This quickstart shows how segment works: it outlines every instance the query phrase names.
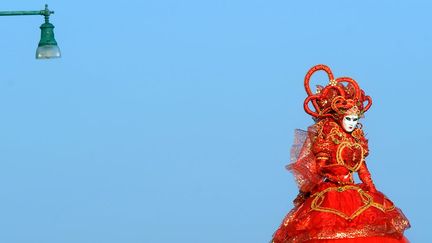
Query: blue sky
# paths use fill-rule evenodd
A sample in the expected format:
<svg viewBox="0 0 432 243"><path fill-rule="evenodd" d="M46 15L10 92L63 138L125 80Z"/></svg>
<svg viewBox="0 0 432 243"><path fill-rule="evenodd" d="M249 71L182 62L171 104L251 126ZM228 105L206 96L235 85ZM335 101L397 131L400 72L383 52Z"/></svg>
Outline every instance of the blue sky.
<svg viewBox="0 0 432 243"><path fill-rule="evenodd" d="M1 195L0 242L19 243L29 242L42 243L186 242L207 243L268 242L284 216L291 208L297 189L292 176L283 168L289 161L294 128L307 128L313 122L301 107L304 99L303 78L309 68L320 63L329 65L336 76L352 76L373 99L373 105L362 122L370 142L371 153L367 160L377 187L396 203L411 221L412 227L406 234L412 242L427 242L431 215L430 209L431 131L430 97L432 41L430 1L258 1L250 0L180 1L168 0L108 2L75 0L46 2L55 13L51 18L63 57L57 60L42 61L33 59L43 18L39 16L1 17L2 75L0 82L0 191ZM42 10L45 2L2 1L0 10ZM325 77L317 75L313 82L325 84Z"/></svg>

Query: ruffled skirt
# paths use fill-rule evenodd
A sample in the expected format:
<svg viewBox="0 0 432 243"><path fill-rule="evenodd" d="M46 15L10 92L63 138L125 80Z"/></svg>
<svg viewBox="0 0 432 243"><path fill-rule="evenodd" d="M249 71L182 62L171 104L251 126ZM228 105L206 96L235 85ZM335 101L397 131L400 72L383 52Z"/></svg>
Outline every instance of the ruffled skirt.
<svg viewBox="0 0 432 243"><path fill-rule="evenodd" d="M341 243L376 242L384 243L409 242L403 235L404 230L409 228L409 222L400 209L394 206L394 204L380 192L374 192L368 191L360 184L352 184L340 186L331 182L322 182L311 194L310 196L292 210L285 218L273 237L273 243L315 242L320 243L330 242Z"/></svg>

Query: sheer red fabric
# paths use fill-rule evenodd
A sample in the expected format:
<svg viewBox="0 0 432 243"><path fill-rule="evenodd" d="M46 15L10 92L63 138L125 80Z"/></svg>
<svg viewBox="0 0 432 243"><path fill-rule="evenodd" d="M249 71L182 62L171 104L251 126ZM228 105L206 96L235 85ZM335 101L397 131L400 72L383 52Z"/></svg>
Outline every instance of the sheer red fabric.
<svg viewBox="0 0 432 243"><path fill-rule="evenodd" d="M312 140L316 135L315 126L311 126L307 131L301 130L299 129L295 130L295 136L293 145L291 151L291 162L286 168L292 171L294 175L300 191L306 192L312 190L315 185L323 178L318 174L316 166L315 156L312 152Z"/></svg>

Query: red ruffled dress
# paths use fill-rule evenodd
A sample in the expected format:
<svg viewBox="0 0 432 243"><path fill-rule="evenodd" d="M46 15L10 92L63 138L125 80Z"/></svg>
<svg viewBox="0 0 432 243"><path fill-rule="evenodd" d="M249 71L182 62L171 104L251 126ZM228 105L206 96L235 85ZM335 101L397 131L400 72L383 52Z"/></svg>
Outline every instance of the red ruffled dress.
<svg viewBox="0 0 432 243"><path fill-rule="evenodd" d="M273 237L272 243L316 242L320 243L329 242L347 242L352 243L363 242L398 243L409 241L403 236L404 230L410 227L409 222L402 212L382 193L377 191L372 181L364 159L368 154L368 145L362 131L359 127L351 133L345 132L335 120L328 118L320 121L309 128L308 132L303 132L298 131L297 140L293 146L294 162L287 167L293 172L299 185L300 193L294 201L295 207L287 215ZM353 179L353 173L357 172L362 183L356 184Z"/></svg>

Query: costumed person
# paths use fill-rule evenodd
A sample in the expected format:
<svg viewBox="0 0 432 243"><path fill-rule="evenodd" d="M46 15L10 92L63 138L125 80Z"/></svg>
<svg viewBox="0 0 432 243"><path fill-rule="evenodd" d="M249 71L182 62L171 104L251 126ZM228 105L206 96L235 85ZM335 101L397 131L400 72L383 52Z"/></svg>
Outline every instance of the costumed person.
<svg viewBox="0 0 432 243"><path fill-rule="evenodd" d="M369 152L368 143L358 119L372 106L372 100L358 85L356 81L348 77L342 77L335 79L330 69L324 65L317 65L310 69L305 78L304 84L308 96L304 102L304 110L313 117L315 124L309 127L307 131L297 130L292 152L292 161L287 167L294 174L300 191L294 202L294 207L284 219L282 223L273 236L272 243L281 243L314 242L319 243L334 242L343 243L347 242L352 243L364 242L397 243L409 242L403 234L406 229L410 227L408 219L404 215L385 195L376 189L366 164L365 159ZM309 84L312 74L320 70L326 71L330 81L326 87L318 86L316 94L312 93ZM353 177L356 171L361 182L356 184Z"/></svg>

